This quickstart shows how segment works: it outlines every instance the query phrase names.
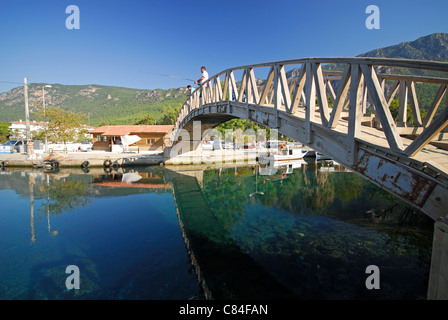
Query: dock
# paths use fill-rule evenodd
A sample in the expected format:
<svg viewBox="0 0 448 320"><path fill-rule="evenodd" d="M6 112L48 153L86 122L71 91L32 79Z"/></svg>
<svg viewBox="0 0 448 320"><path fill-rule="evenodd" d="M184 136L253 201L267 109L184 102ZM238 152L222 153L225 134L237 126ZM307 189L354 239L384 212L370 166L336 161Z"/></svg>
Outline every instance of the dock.
<svg viewBox="0 0 448 320"><path fill-rule="evenodd" d="M258 152L254 150L239 149L241 150L229 150L217 151L205 150L198 152L193 151L184 153L174 157L167 157L161 152L142 152L138 153L112 152L79 152L55 153L51 160L52 162L57 164L57 167L66 168L74 168L107 167L116 168L120 167L141 166L168 165L167 166L189 165L218 164L224 163L229 165L244 164L255 164ZM43 167L51 167L50 162L43 160L51 155L49 154L36 154L31 157L25 153L14 153L12 154L0 154L0 167L32 167L36 168Z"/></svg>

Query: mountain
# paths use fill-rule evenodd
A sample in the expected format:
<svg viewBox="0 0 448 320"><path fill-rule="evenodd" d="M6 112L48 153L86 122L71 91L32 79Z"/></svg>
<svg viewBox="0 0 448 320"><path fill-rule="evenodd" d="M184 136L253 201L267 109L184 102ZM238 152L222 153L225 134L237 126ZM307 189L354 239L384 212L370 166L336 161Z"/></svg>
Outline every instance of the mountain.
<svg viewBox="0 0 448 320"><path fill-rule="evenodd" d="M182 105L185 100L186 88L169 89L165 90L161 89L149 90L97 85L73 85L51 84L51 88L45 88L45 106L57 106L63 109L69 109L86 114L90 114L90 124L94 126L105 124L131 124L149 114L153 116L157 121L165 110L172 110ZM23 87L18 87L0 94L0 121L11 121L25 118L24 107ZM30 119L34 121L35 117L33 112L42 107L42 88L47 84L39 83L28 84L28 92L30 111Z"/></svg>
<svg viewBox="0 0 448 320"><path fill-rule="evenodd" d="M358 57L370 57L395 58L440 61L448 62L448 33L435 33L430 35L419 38L415 41L403 42L399 44L377 49L358 55ZM424 83L416 83L416 89L419 100L421 110L428 110L437 91L439 85ZM384 68L381 69L381 73L394 74L410 74L424 76L448 77L448 74L414 69L413 70L402 68ZM324 70L335 70L342 71L345 66L333 64L323 66ZM286 73L288 78L299 77L300 68L295 68ZM335 92L338 88L338 82L334 81L332 83ZM386 88L390 88L391 83L386 82ZM445 104L445 96L442 103Z"/></svg>
<svg viewBox="0 0 448 320"><path fill-rule="evenodd" d="M96 126L104 124L129 124L134 123L148 114L159 120L164 110L171 112L185 102L186 88L181 88L165 90L160 89L152 90L135 89L96 85L86 85L74 86L58 84L52 84L52 88L45 88L45 98L47 106L56 106L90 115L90 124ZM444 61L448 61L448 33L435 33L416 40L370 51L359 55L359 57L375 57L398 58ZM0 121L8 121L24 119L23 87L17 87L7 92L0 94ZM29 84L28 92L31 112L30 119L34 120L33 112L42 106L42 87L46 84L38 83ZM437 88L429 86L420 85L416 89L429 97ZM383 68L381 72L394 73L410 72L405 69L391 68ZM287 73L288 78L298 76L299 69L295 68ZM436 75L433 73L416 69L413 73L419 75ZM423 108L428 108L431 102L429 98L420 101ZM326 64L325 69L339 69L340 66ZM262 85L265 81L257 80L258 84ZM334 81L335 91L338 86Z"/></svg>
<svg viewBox="0 0 448 320"><path fill-rule="evenodd" d="M424 60L441 61L448 62L448 33L435 33L430 35L422 37L414 41L407 42L403 42L399 44L377 49L358 55L357 57L399 58L404 59ZM422 70L411 70L399 68L382 68L381 73L407 74L422 75L441 77L445 77L441 73ZM344 66L335 64L323 65L324 70L336 70L343 71ZM290 78L299 77L300 68L294 68L287 73L287 77Z"/></svg>
<svg viewBox="0 0 448 320"><path fill-rule="evenodd" d="M383 48L373 50L359 55L359 57L376 57L399 58L422 60L444 61L448 61L448 33L435 33L430 35L422 37L414 41L407 42L403 42L397 45L394 45Z"/></svg>

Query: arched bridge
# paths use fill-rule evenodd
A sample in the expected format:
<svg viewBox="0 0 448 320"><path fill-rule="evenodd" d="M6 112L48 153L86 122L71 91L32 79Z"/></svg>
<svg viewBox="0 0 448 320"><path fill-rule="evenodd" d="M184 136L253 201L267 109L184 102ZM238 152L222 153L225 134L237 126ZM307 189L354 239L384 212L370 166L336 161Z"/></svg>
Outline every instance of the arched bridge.
<svg viewBox="0 0 448 320"><path fill-rule="evenodd" d="M436 220L448 218L448 151L442 148L444 130L448 122L448 111L443 102L448 86L448 63L400 59L358 58L309 58L271 62L230 68L215 75L193 92L180 111L170 141L173 147L183 129L191 132L195 120L201 121L202 132L232 118L242 118L272 128L328 156L418 208ZM416 87L419 83L430 83L437 87L426 116L422 120ZM393 118L389 106L397 95L399 103L397 121ZM413 116L409 122L408 112Z"/></svg>

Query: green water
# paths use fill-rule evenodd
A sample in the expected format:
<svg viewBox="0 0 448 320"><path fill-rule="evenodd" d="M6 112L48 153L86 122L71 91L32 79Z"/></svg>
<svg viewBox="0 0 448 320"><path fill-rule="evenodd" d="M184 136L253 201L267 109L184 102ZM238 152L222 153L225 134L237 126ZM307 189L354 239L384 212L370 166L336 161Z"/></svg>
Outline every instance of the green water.
<svg viewBox="0 0 448 320"><path fill-rule="evenodd" d="M146 167L106 172L101 169L81 170L76 169L53 172L7 169L0 174L0 299L267 299L425 299L431 258L433 225L430 219L364 179L338 166L311 163L292 168L281 168L274 174L269 175L259 166L246 166L223 169L207 169ZM80 271L80 289L67 290L65 267L76 264ZM380 289L367 290L365 283L367 278L366 269L368 265L377 265L380 271Z"/></svg>

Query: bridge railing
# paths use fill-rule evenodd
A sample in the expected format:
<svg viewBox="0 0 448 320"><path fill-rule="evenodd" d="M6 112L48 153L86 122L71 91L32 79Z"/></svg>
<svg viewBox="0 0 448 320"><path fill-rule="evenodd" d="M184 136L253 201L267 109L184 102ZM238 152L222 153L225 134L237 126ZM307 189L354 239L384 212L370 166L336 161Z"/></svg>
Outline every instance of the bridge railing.
<svg viewBox="0 0 448 320"><path fill-rule="evenodd" d="M172 142L176 141L179 130L184 126L190 115L205 106L220 106L228 113L232 104L246 106L248 115L250 111L259 108L273 108L274 118L263 124L273 128L279 127L279 113L284 113L298 117L305 121L305 130L307 139L311 140L311 125L318 125L329 130L337 130L347 134L347 143L354 148L355 140L359 138L362 124L379 128L386 139L389 150L412 157L420 151L440 133L448 123L448 108L441 105L444 97L448 106L446 96L448 81L448 63L442 62L400 59L368 58L309 58L254 64L227 69L213 76L202 86L196 89L182 106L171 137ZM416 83L432 83L438 87L424 119L421 115L419 101L416 88ZM390 105L398 93L398 115L396 119L392 116ZM411 136L415 138L411 144L404 145L401 135ZM408 121L408 108L412 114L413 124ZM256 78L255 71L265 76ZM240 80L236 81L236 74L242 74ZM423 76L414 75L422 72L427 75Z"/></svg>

